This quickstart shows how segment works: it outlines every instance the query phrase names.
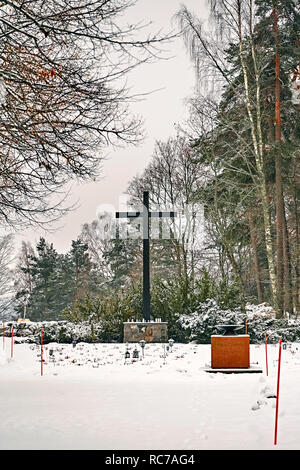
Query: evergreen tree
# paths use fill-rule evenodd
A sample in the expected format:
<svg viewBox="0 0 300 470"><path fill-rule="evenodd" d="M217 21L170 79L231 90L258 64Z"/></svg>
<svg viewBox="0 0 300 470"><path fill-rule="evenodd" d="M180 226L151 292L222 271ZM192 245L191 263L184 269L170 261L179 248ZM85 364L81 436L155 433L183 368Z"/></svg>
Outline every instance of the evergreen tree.
<svg viewBox="0 0 300 470"><path fill-rule="evenodd" d="M62 303L62 298L63 291L60 289L58 271L59 256L52 244L47 244L46 240L41 237L36 247L36 254L29 256L30 260L30 265L21 269L25 274L30 275L32 286L27 306L27 315L31 320L40 321L58 319Z"/></svg>
<svg viewBox="0 0 300 470"><path fill-rule="evenodd" d="M142 274L142 262L141 245L140 240L127 238L125 239L117 238L111 240L111 243L106 248L104 252L104 258L108 264L109 263L112 275L111 279L106 284L111 287L125 288L130 284L135 284L140 281Z"/></svg>
<svg viewBox="0 0 300 470"><path fill-rule="evenodd" d="M95 266L92 262L88 252L88 245L79 238L72 241L70 250L66 257L65 264L65 269L68 273L70 285L70 289L72 292L72 296L73 300L83 298L92 290L97 290L97 282Z"/></svg>

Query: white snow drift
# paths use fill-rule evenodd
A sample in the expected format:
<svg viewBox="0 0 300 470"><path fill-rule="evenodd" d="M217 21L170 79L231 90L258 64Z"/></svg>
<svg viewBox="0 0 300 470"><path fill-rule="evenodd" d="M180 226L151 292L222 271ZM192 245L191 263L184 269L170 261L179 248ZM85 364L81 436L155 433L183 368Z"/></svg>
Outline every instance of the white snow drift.
<svg viewBox="0 0 300 470"><path fill-rule="evenodd" d="M14 344L12 358L10 338L5 338L4 350L0 341L0 385L1 389L0 416L0 449L103 449L107 450L196 449L300 449L300 407L299 400L300 378L300 345L295 342L282 351L279 411L278 445L274 447L274 433L278 351L278 345L269 345L268 350L269 375L266 377L264 345L251 345L250 353L251 367L262 367L264 373L228 374L205 372L205 368L210 365L210 345L175 344L172 351L168 351L160 344L146 344L144 359L139 345L130 345L131 358L125 362L125 344L92 344L80 343L76 346L53 343L44 346L43 376L41 374L40 345ZM139 351L139 358L132 360L132 353L136 346Z"/></svg>

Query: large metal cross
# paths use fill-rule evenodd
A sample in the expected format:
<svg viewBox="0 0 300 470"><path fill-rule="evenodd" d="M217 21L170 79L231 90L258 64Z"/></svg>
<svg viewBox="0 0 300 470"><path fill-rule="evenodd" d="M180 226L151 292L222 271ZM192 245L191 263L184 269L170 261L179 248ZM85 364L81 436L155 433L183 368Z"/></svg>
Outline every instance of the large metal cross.
<svg viewBox="0 0 300 470"><path fill-rule="evenodd" d="M159 218L168 217L173 218L177 216L177 213L172 211L166 212L149 212L149 192L144 190L143 195L143 212L116 212L116 218L134 218L143 217L143 317L146 321L150 321L151 308L150 307L150 260L149 237L149 218Z"/></svg>

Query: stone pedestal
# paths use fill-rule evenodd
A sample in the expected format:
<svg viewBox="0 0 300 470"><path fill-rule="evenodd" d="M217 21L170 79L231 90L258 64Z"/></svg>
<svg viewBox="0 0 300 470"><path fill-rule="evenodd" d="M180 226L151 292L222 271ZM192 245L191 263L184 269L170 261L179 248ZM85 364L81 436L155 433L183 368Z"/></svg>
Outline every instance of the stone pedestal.
<svg viewBox="0 0 300 470"><path fill-rule="evenodd" d="M250 367L250 340L249 335L223 336L213 335L211 338L211 369L246 369Z"/></svg>
<svg viewBox="0 0 300 470"><path fill-rule="evenodd" d="M136 343L143 340L149 343L160 343L167 342L168 338L167 331L167 322L124 322L124 342L132 343L134 342Z"/></svg>

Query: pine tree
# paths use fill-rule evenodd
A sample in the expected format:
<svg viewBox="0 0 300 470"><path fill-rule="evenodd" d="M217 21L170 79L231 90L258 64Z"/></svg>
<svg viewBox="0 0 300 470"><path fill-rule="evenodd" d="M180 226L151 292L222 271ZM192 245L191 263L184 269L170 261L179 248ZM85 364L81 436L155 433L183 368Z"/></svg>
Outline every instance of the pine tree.
<svg viewBox="0 0 300 470"><path fill-rule="evenodd" d="M61 290L59 288L57 280L58 280L57 271L59 256L52 244L47 244L46 240L41 237L36 247L36 254L29 256L30 260L29 266L22 268L23 272L28 275L29 275L32 281L32 289L28 300L27 311L27 316L34 321L39 321L55 319L59 316L59 311L61 306L60 297Z"/></svg>
<svg viewBox="0 0 300 470"><path fill-rule="evenodd" d="M90 258L88 251L88 245L79 238L71 242L71 248L66 257L66 269L68 273L70 285L70 289L72 292L73 301L77 299L84 298L93 288L94 292L97 288L97 283L95 267Z"/></svg>
<svg viewBox="0 0 300 470"><path fill-rule="evenodd" d="M106 261L110 266L112 277L107 283L108 286L113 287L125 288L129 284L135 284L140 281L142 274L142 264L141 245L140 240L127 238L128 239L117 238L111 240L111 242L106 248L104 252L104 257Z"/></svg>

